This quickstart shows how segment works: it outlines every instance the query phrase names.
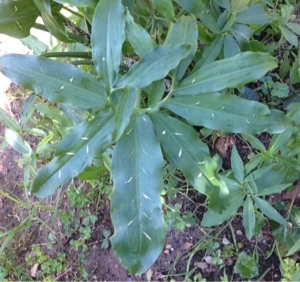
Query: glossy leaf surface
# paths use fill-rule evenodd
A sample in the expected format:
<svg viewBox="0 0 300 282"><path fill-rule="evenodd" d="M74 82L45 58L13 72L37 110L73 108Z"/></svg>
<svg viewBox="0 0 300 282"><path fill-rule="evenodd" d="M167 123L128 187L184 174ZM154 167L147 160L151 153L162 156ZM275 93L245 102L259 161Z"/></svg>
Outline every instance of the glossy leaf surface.
<svg viewBox="0 0 300 282"><path fill-rule="evenodd" d="M245 230L247 239L250 240L252 238L255 225L255 218L254 207L253 202L250 196L247 196L243 206L243 223Z"/></svg>
<svg viewBox="0 0 300 282"><path fill-rule="evenodd" d="M249 101L233 95L222 95L218 93L206 93L204 94L189 96L176 96L168 100L161 105L163 107L168 109L185 119L192 124L226 132L243 133L241 132L259 133L266 131L275 133L279 133L288 127L292 127L293 123L290 119L286 118L282 112L274 110L270 112L268 108L262 104L254 101Z"/></svg>
<svg viewBox="0 0 300 282"><path fill-rule="evenodd" d="M58 3L65 4L69 4L70 6L83 7L96 8L96 6L98 2L97 0L55 0L53 1Z"/></svg>
<svg viewBox="0 0 300 282"><path fill-rule="evenodd" d="M243 182L244 178L244 167L243 162L240 156L239 155L235 145L232 147L231 160L231 165L234 175L236 179L240 184Z"/></svg>
<svg viewBox="0 0 300 282"><path fill-rule="evenodd" d="M271 206L268 202L258 197L254 197L254 200L257 206L261 211L264 214L273 220L285 226L288 224L286 220L278 213L276 209Z"/></svg>
<svg viewBox="0 0 300 282"><path fill-rule="evenodd" d="M220 191L217 190L224 206L226 205L226 201L224 201L227 197L229 193L225 183L219 178L216 171L217 165L215 161L210 157L207 145L201 142L195 130L188 125L166 114L156 112L150 115L159 139L168 160L173 166L181 170L189 182L195 187L202 190L208 197L211 196L212 191L210 190L204 191L205 187L201 187L202 184L201 179L206 177L213 185L217 186L213 189L220 189ZM219 210L222 210L222 206L219 204Z"/></svg>
<svg viewBox="0 0 300 282"><path fill-rule="evenodd" d="M111 239L113 250L124 266L133 274L140 274L146 271L154 262L161 253L165 239L166 231L161 207L162 203L160 195L163 184L162 174L163 162L162 152L151 121L147 115L143 115L132 118L130 123L115 148L112 161L112 171L114 182L114 186L111 198L111 215L113 224L115 229L115 233Z"/></svg>
<svg viewBox="0 0 300 282"><path fill-rule="evenodd" d="M101 112L93 120L82 123L73 131L60 142L56 149L55 158L38 172L31 187L31 193L41 197L46 197L54 193L57 187L64 184L85 170L85 168L91 165L93 158L101 153L110 145L113 126L113 119L114 115L112 109L108 109Z"/></svg>
<svg viewBox="0 0 300 282"><path fill-rule="evenodd" d="M165 1L157 0L151 0L155 7L158 12L165 16L168 20L173 21L174 21L174 9L173 5L172 0L163 0Z"/></svg>
<svg viewBox="0 0 300 282"><path fill-rule="evenodd" d="M232 57L208 64L202 67L182 81L174 91L174 93L184 95L194 95L207 92L214 92L230 87L235 87L241 84L244 84L260 78L267 72L277 67L277 59L265 53L244 52Z"/></svg>
<svg viewBox="0 0 300 282"><path fill-rule="evenodd" d="M134 105L136 98L136 89L132 88L127 88L121 96L118 102L116 110L115 121L115 127L113 135L113 142L115 142L120 138L123 133L124 130L127 126L129 122L134 109Z"/></svg>
<svg viewBox="0 0 300 282"><path fill-rule="evenodd" d="M6 128L5 133L5 139L8 144L16 151L20 154L28 154L32 152L30 145L24 140L22 138L19 133L16 132L8 128Z"/></svg>
<svg viewBox="0 0 300 282"><path fill-rule="evenodd" d="M178 67L174 71L176 79L179 80L182 78L191 62L193 59L198 47L198 33L195 16L191 15L189 16L181 16L174 25L172 22L171 24L164 44L190 44L192 47L191 53L184 59L179 63Z"/></svg>
<svg viewBox="0 0 300 282"><path fill-rule="evenodd" d="M80 109L97 108L105 106L108 101L107 100L104 89L101 84L92 77L92 76L70 64L66 64L41 57L26 55L11 54L0 57L0 71L15 83L24 87L25 88L33 90L48 100L53 102L65 104L71 107Z"/></svg>
<svg viewBox="0 0 300 282"><path fill-rule="evenodd" d="M169 45L159 46L152 49L146 53L144 57L140 61L136 63L129 69L128 73L123 76L117 83L116 87L121 88L126 86L142 88L148 86L152 82L164 78L168 74L170 70L176 68L180 61L185 58L189 54L191 50L191 46L186 44L181 44L177 45Z"/></svg>
<svg viewBox="0 0 300 282"><path fill-rule="evenodd" d="M130 13L126 10L126 23L125 27L126 37L128 39L132 46L134 50L139 57L143 57L148 51L157 46L156 42L154 41L145 29L135 22L133 18Z"/></svg>
<svg viewBox="0 0 300 282"><path fill-rule="evenodd" d="M92 24L93 27L91 39L93 60L97 71L100 75L105 85L110 90L117 79L117 75L121 61L122 52L121 52L123 43L125 39L125 17L124 8L121 0L113 0L109 1L100 1L95 11Z"/></svg>
<svg viewBox="0 0 300 282"><path fill-rule="evenodd" d="M17 38L24 38L29 36L31 27L33 26L39 14L39 10L37 8L34 4L32 0L24 0L14 1L7 0L0 2L0 33L1 33Z"/></svg>

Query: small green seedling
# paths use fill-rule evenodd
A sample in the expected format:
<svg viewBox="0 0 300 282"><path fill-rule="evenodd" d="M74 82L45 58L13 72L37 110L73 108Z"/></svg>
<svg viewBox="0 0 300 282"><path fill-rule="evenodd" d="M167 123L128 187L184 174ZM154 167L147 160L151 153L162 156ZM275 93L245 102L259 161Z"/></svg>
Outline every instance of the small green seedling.
<svg viewBox="0 0 300 282"><path fill-rule="evenodd" d="M104 229L102 233L103 233L104 239L102 242L101 247L103 249L108 249L109 247L109 238L111 234L111 232L108 228L108 230Z"/></svg>

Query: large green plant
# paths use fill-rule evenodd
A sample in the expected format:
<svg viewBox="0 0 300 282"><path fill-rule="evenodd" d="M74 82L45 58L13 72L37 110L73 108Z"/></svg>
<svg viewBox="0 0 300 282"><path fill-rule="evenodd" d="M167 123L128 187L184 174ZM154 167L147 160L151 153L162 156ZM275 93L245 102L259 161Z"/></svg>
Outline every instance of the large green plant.
<svg viewBox="0 0 300 282"><path fill-rule="evenodd" d="M178 16L174 14L173 1L165 1L165 6L158 1L153 1L155 8L170 21L166 37L156 41L152 38L144 27L135 21L128 9L124 7L121 0L103 1L98 2L93 18L91 40L93 62L98 75L93 76L74 66L37 56L5 55L0 58L0 71L16 83L32 90L50 101L61 104L65 108L76 110L87 110L88 118L80 124L58 144L53 160L41 169L36 176L31 187L31 193L43 198L53 194L57 188L82 172L98 164L103 154L108 155L107 149L113 149L111 168L114 186L111 198L111 215L115 231L112 240L113 251L131 273L140 274L147 270L160 254L163 247L166 231L161 205L160 193L163 185L162 173L164 158L183 173L186 179L200 192L208 196L210 209L219 213L230 205L230 188L218 174L216 161L210 157L208 146L201 141L193 125L202 126L215 130L227 132L256 134L265 131L277 134L294 125L293 121L277 110L270 110L265 105L226 94L224 89L236 87L260 78L268 71L277 67L277 60L268 54L250 52L231 54L225 53L225 59L214 62L220 52L206 60L208 54L204 52L201 58L197 55L199 34L198 23L194 14ZM189 11L196 11L196 15L206 24L210 26L213 21L212 17L201 15L205 8L201 1L175 1ZM122 48L127 44L140 59L124 73L119 70L122 59ZM238 5L229 7L235 16L231 21L242 19ZM170 91L166 94L164 79L168 77L172 81ZM213 33L227 32L227 29L212 26ZM191 73L188 69L193 61L197 64ZM152 20L161 21L156 16L152 14ZM143 1L144 5L149 5L152 12L150 2ZM232 39L229 34L226 42ZM80 1L87 4L92 1ZM123 1L129 5L131 1ZM49 1L40 1L45 4Z"/></svg>

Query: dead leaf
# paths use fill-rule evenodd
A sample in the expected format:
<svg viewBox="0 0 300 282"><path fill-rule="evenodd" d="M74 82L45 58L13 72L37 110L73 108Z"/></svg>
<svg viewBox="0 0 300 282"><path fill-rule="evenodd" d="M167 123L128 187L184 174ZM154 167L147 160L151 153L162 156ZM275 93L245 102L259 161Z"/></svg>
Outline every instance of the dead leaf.
<svg viewBox="0 0 300 282"><path fill-rule="evenodd" d="M189 242L185 242L181 247L182 250L186 251L191 249L193 245L193 244Z"/></svg>
<svg viewBox="0 0 300 282"><path fill-rule="evenodd" d="M287 192L283 194L283 199L286 200L300 199L300 184L299 186L297 181L297 186L296 184L295 188L293 192Z"/></svg>
<svg viewBox="0 0 300 282"><path fill-rule="evenodd" d="M219 137L216 142L215 145L216 150L224 157L227 153L228 148L235 144L236 141L234 136L230 135L228 135L224 137Z"/></svg>
<svg viewBox="0 0 300 282"><path fill-rule="evenodd" d="M149 271L146 272L146 277L147 281L151 281L152 276L153 272L151 268L147 270Z"/></svg>
<svg viewBox="0 0 300 282"><path fill-rule="evenodd" d="M37 264L34 264L31 268L31 277L36 277L36 274L39 264L35 263Z"/></svg>
<svg viewBox="0 0 300 282"><path fill-rule="evenodd" d="M171 244L167 244L165 248L167 249L171 249L172 245L171 247Z"/></svg>
<svg viewBox="0 0 300 282"><path fill-rule="evenodd" d="M169 250L167 248L165 251L164 249L164 254L169 255Z"/></svg>

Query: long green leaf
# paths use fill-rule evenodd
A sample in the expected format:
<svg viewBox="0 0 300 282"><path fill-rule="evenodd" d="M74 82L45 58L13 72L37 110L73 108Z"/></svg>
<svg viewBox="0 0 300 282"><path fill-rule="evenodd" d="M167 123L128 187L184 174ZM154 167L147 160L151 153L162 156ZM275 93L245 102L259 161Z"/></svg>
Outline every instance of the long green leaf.
<svg viewBox="0 0 300 282"><path fill-rule="evenodd" d="M290 256L294 254L294 253L299 251L300 249L300 237L290 249L288 253L287 252L286 256Z"/></svg>
<svg viewBox="0 0 300 282"><path fill-rule="evenodd" d="M168 109L184 118L190 123L194 125L203 126L216 130L220 130L224 132L231 132L240 133L247 132L255 134L265 131L276 133L280 133L288 127L293 127L293 122L285 116L282 112L273 110L270 112L267 107L260 103L243 99L236 96L224 95L217 93L205 93L205 94L186 96L176 96L161 104L161 106Z"/></svg>
<svg viewBox="0 0 300 282"><path fill-rule="evenodd" d="M143 58L129 69L128 73L121 78L116 85L117 88L121 88L126 86L137 87L142 88L148 86L152 82L164 78L168 74L170 70L176 68L180 61L186 57L187 57L191 50L191 46L186 44L180 44L178 45L169 45L159 46L154 48L147 52Z"/></svg>
<svg viewBox="0 0 300 282"><path fill-rule="evenodd" d="M202 189L203 193L210 197L212 192L210 188L207 189L201 186L203 183L201 180L206 178L214 185L215 192L220 188L219 196L222 200L219 199L219 211L226 206L226 201L224 201L227 197L229 192L226 185L218 176L216 171L217 167L217 163L210 157L208 148L199 138L195 130L190 126L166 114L156 112L150 115L150 116L166 156L171 164L182 171L186 178L192 185L198 189Z"/></svg>
<svg viewBox="0 0 300 282"><path fill-rule="evenodd" d="M164 79L162 79L151 83L149 86L144 89L144 90L148 95L148 106L151 107L156 108L159 103L163 97L165 90L165 84Z"/></svg>
<svg viewBox="0 0 300 282"><path fill-rule="evenodd" d="M174 94L189 95L194 95L207 92L214 92L230 87L235 87L241 84L244 84L260 78L267 72L277 67L277 59L266 53L262 53L244 52L232 57L208 64L202 67L191 75L190 75L180 83L176 90L174 88Z"/></svg>
<svg viewBox="0 0 300 282"><path fill-rule="evenodd" d="M263 7L262 4L254 4L256 5L252 5L247 9L242 11L237 15L236 20L239 23L246 24L250 24L261 25L269 23L271 21L268 17L267 13L265 12Z"/></svg>
<svg viewBox="0 0 300 282"><path fill-rule="evenodd" d="M191 74L195 72L200 68L203 66L213 62L219 55L222 49L224 38L225 37L221 36L219 37L218 37L206 48L205 49L202 56L196 64L193 69L191 73Z"/></svg>
<svg viewBox="0 0 300 282"><path fill-rule="evenodd" d="M21 128L20 127L18 123L17 123L15 119L11 118L1 107L0 110L0 123L2 123L7 127L14 131L19 132Z"/></svg>
<svg viewBox="0 0 300 282"><path fill-rule="evenodd" d="M117 74L119 70L119 66L121 62L122 50L122 46L125 39L125 15L123 6L121 0L113 0L109 1L100 1L95 11L92 24L92 34L91 39L93 60L97 71L101 76L107 88L111 89L117 78Z"/></svg>
<svg viewBox="0 0 300 282"><path fill-rule="evenodd" d="M284 190L292 185L292 183L289 183L285 184L280 184L273 186L268 187L260 190L258 194L255 195L259 196L273 195L280 192Z"/></svg>
<svg viewBox="0 0 300 282"><path fill-rule="evenodd" d="M53 102L65 104L71 107L79 109L99 108L105 106L108 102L105 96L105 91L101 84L90 75L70 64L66 64L41 57L13 54L8 54L0 57L0 71L15 83L22 86L33 90L47 99Z"/></svg>
<svg viewBox="0 0 300 282"><path fill-rule="evenodd" d="M98 1L96 0L55 0L53 1L62 4L68 4L72 6L79 7L96 8Z"/></svg>
<svg viewBox="0 0 300 282"><path fill-rule="evenodd" d="M160 13L166 17L167 19L171 21L175 21L174 16L174 9L173 5L172 0L163 0L165 1L157 0L151 0L154 5L155 5L155 9Z"/></svg>
<svg viewBox="0 0 300 282"><path fill-rule="evenodd" d="M188 0L190 1L184 0L174 0L187 11L193 14L197 17L201 19L201 20L205 25L205 26L213 32L217 34L219 33L219 30L216 22L213 17L209 14L206 13L206 9L202 1L198 0Z"/></svg>
<svg viewBox="0 0 300 282"><path fill-rule="evenodd" d="M101 153L110 145L113 128L113 120L114 114L111 109L109 109L100 112L93 120L82 123L72 132L61 141L57 147L54 159L40 170L36 176L31 187L31 193L41 197L46 197L54 193L57 187L64 184L83 171L87 167L91 165L93 158Z"/></svg>
<svg viewBox="0 0 300 282"><path fill-rule="evenodd" d="M244 193L241 191L234 191L229 193L231 194L229 195L230 199L229 203L228 208L223 211L220 213L210 208L205 212L203 218L201 222L201 226L206 227L208 227L217 226L221 224L226 220L230 219L231 217L237 213L238 208L242 205L244 197L245 197Z"/></svg>
<svg viewBox="0 0 300 282"><path fill-rule="evenodd" d="M236 41L233 36L229 33L225 36L224 41L224 57L227 58L231 57L240 53L241 51Z"/></svg>
<svg viewBox="0 0 300 282"><path fill-rule="evenodd" d="M253 231L255 226L255 217L253 201L249 195L246 198L246 199L243 206L243 223L245 230L247 239L250 241L253 235Z"/></svg>
<svg viewBox="0 0 300 282"><path fill-rule="evenodd" d="M129 122L134 109L134 106L136 98L136 89L132 88L129 88L125 90L125 91L121 96L118 102L116 110L115 121L115 127L113 135L113 142L115 142L120 138L123 133L124 130L127 126Z"/></svg>
<svg viewBox="0 0 300 282"><path fill-rule="evenodd" d="M22 0L16 1L6 0L0 2L0 33L1 33L17 38L24 38L29 36L31 27L33 26L39 14L39 10L37 8L34 4L32 0Z"/></svg>
<svg viewBox="0 0 300 282"><path fill-rule="evenodd" d="M155 42L144 28L135 22L128 10L126 12L126 21L125 30L127 39L128 39L132 46L134 50L139 57L143 57L148 51L157 46L156 42Z"/></svg>
<svg viewBox="0 0 300 282"><path fill-rule="evenodd" d="M5 133L5 139L8 144L16 151L20 154L28 154L32 152L30 145L25 141L24 141L18 133L8 128L6 128Z"/></svg>
<svg viewBox="0 0 300 282"><path fill-rule="evenodd" d="M112 171L114 183L114 188L111 197L111 216L115 231L114 235L111 238L113 249L116 255L122 262L123 266L127 268L132 274L141 274L147 270L154 262L161 253L165 239L166 231L161 208L162 202L160 197L160 193L163 185L162 173L163 165L163 156L151 121L147 115L133 117L125 132L117 144L113 153L112 166Z"/></svg>
<svg viewBox="0 0 300 282"><path fill-rule="evenodd" d="M254 197L255 202L257 206L261 211L264 214L273 220L285 226L289 225L288 224L286 220L266 201L258 197Z"/></svg>
<svg viewBox="0 0 300 282"><path fill-rule="evenodd" d="M237 151L235 144L232 148L231 159L231 164L234 175L236 180L241 184L244 180L244 167L243 162L240 156Z"/></svg>
<svg viewBox="0 0 300 282"><path fill-rule="evenodd" d="M191 44L192 48L191 52L186 58L181 61L177 67L174 72L176 79L179 80L182 78L191 62L193 59L198 47L198 31L196 21L194 14L189 16L181 16L175 24L171 23L166 39L164 44Z"/></svg>

